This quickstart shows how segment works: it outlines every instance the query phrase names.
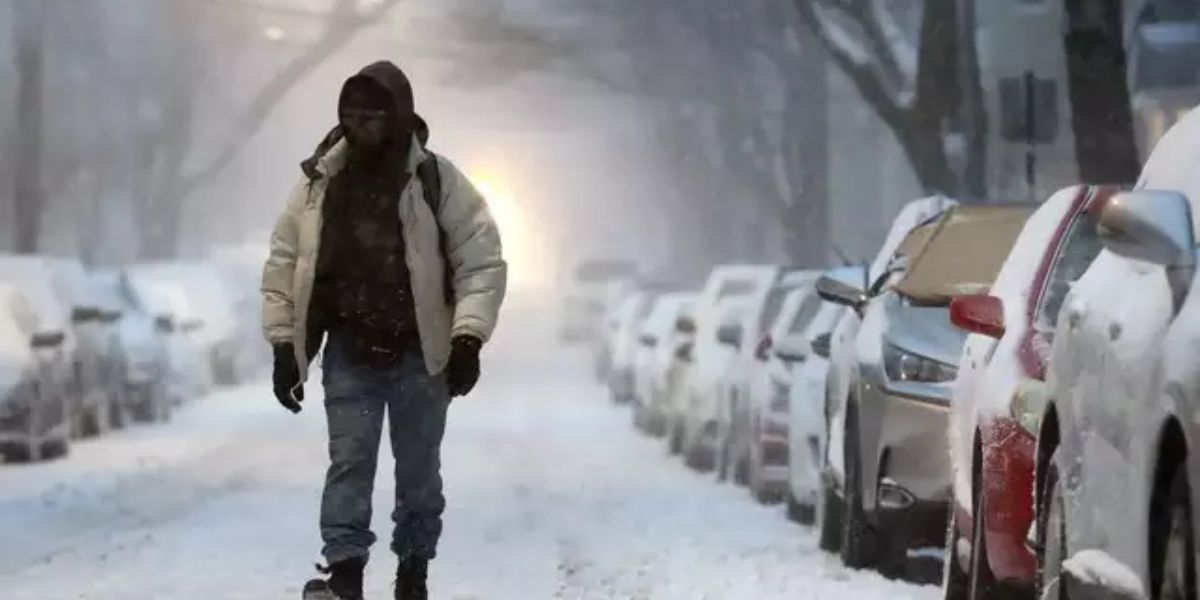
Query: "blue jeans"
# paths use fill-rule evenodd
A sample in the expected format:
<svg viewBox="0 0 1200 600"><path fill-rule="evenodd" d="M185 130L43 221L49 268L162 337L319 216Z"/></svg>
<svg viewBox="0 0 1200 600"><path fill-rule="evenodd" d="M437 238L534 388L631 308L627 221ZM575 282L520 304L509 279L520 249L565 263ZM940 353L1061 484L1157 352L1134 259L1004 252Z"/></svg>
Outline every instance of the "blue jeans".
<svg viewBox="0 0 1200 600"><path fill-rule="evenodd" d="M394 367L384 370L353 364L335 336L331 336L326 348L323 369L330 459L321 506L320 524L325 559L331 564L353 557L367 557L376 537L371 531L372 498L384 416L388 417L391 447L395 462L395 492L392 549L400 558L415 556L427 559L435 558L445 504L440 473L440 446L444 432L449 399L444 375L429 376L419 351L415 351Z"/></svg>

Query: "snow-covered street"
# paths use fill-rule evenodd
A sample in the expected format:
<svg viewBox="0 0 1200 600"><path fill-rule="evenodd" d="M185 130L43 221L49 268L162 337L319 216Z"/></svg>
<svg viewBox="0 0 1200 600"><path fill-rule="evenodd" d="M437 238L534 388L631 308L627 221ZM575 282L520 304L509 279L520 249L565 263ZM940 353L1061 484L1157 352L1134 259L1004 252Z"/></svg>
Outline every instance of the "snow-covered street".
<svg viewBox="0 0 1200 600"><path fill-rule="evenodd" d="M531 319L516 318L485 355L485 382L475 394L454 404L443 456L449 506L440 557L432 566L433 596L446 599L737 598L940 598L939 589L890 582L875 574L849 571L835 557L818 551L813 532L787 522L780 509L756 506L743 489L716 484L668 457L662 444L635 434L626 411L608 403L604 389L590 381L583 354L559 352ZM295 599L319 552L316 516L325 460L319 386L310 383L307 410L296 418L278 408L265 385L223 390L180 412L169 425L140 428L74 446L69 459L33 466L0 467L0 587L8 598L27 600L84 599ZM389 597L394 562L381 543L368 570L368 598ZM391 469L389 456L381 461L376 497L376 532L387 532Z"/></svg>

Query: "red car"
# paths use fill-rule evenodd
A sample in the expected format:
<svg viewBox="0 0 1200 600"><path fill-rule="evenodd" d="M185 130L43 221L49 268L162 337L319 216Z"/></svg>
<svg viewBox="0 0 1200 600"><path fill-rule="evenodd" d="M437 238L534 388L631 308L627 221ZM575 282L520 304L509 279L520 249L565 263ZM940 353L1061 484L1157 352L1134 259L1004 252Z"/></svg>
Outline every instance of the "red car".
<svg viewBox="0 0 1200 600"><path fill-rule="evenodd" d="M1045 371L1059 310L1072 284L1080 277L1102 249L1095 225L1094 210L1117 190L1109 187L1075 187L1061 190L1040 206L1025 226L997 278L990 295L958 297L951 305L950 321L971 334L964 348L951 406L950 440L954 481L954 501L947 543L946 598L1033 598L1037 560L1028 540L1034 517L1033 484L1037 427L1041 412Z"/></svg>

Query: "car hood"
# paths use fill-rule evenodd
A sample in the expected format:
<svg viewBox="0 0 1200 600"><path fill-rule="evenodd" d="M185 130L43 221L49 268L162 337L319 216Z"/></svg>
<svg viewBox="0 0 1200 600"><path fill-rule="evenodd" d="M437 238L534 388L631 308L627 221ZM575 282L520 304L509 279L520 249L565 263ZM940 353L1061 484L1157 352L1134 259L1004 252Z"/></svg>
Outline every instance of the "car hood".
<svg viewBox="0 0 1200 600"><path fill-rule="evenodd" d="M966 339L966 333L953 326L950 321L948 307L942 306L914 306L895 293L888 293L884 299L887 324L884 329L884 340L908 351L951 365L956 365Z"/></svg>

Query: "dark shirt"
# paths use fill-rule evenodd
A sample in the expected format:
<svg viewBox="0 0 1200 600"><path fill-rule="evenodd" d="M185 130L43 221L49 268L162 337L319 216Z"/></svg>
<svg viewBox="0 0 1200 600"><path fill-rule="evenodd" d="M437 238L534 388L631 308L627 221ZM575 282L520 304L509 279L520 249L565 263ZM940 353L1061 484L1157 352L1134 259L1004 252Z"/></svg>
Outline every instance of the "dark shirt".
<svg viewBox="0 0 1200 600"><path fill-rule="evenodd" d="M420 347L403 232L398 209L399 196L409 178L404 168L404 157L393 154L372 160L357 159L352 153L343 170L330 180L323 207L323 221L314 295L321 328L338 337L345 346L350 359L356 363L382 368L397 365L404 354Z"/></svg>

